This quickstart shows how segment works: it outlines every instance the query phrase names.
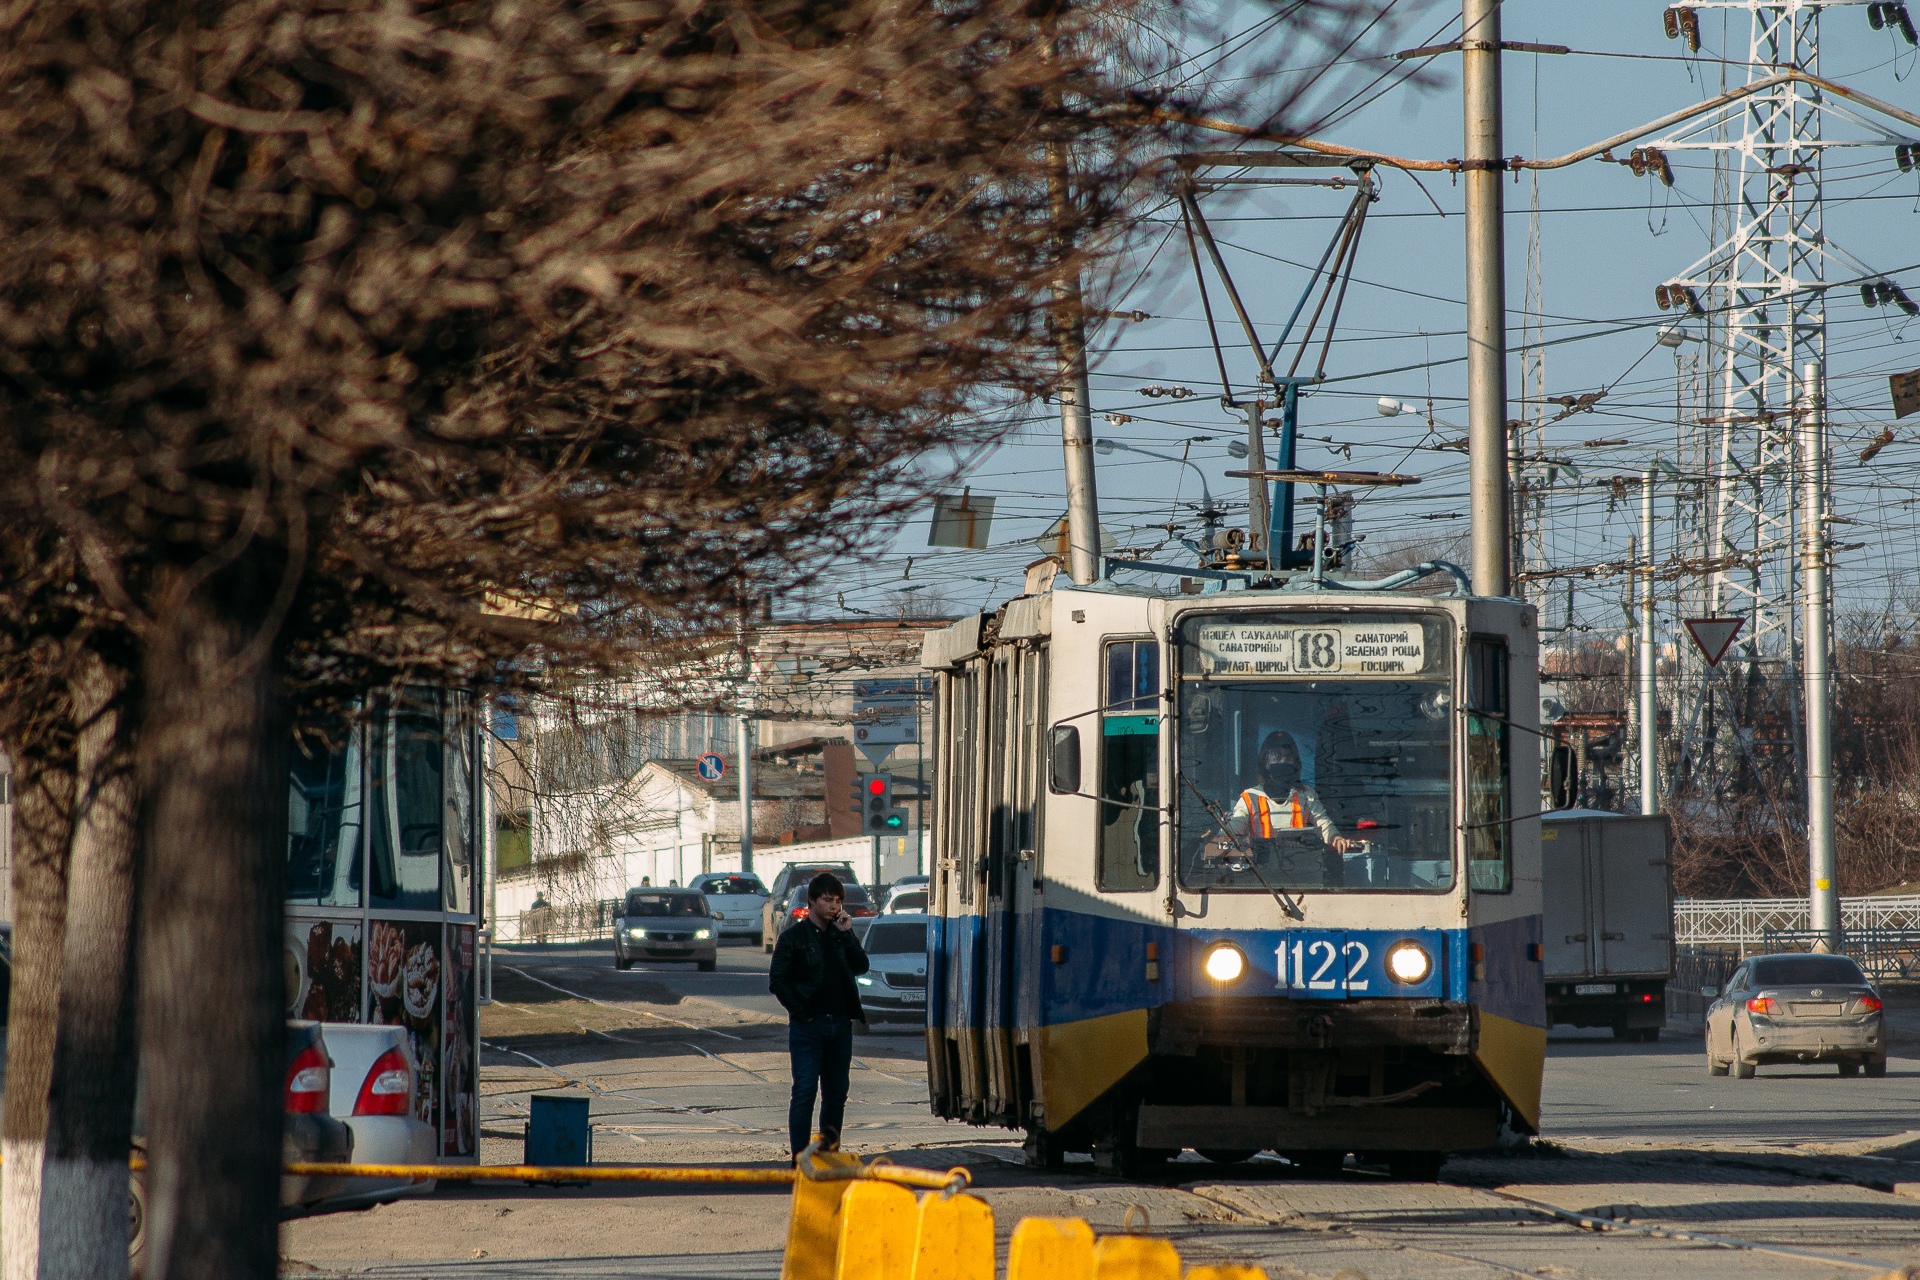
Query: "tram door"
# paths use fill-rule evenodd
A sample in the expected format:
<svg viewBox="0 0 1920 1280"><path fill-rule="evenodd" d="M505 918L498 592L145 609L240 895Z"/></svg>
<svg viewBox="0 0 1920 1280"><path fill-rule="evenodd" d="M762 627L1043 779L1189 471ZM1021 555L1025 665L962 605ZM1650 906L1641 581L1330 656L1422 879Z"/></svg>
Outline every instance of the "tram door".
<svg viewBox="0 0 1920 1280"><path fill-rule="evenodd" d="M1046 649L1030 643L997 648L990 666L989 722L994 728L988 748L986 845L978 884L983 942L983 1038L986 1117L1016 1127L1027 1117L1033 1084L1025 1046L1038 1011L1029 1007L1039 933L1033 898L1039 854L1039 796L1046 683Z"/></svg>
<svg viewBox="0 0 1920 1280"><path fill-rule="evenodd" d="M939 820L941 941L929 977L938 993L929 1018L930 1081L942 1112L981 1122L1019 1125L1028 1111L1033 1086L1024 1043L1034 1021L1030 978L1039 931L1033 908L1038 853L1046 652L1030 644L996 646L943 681Z"/></svg>
<svg viewBox="0 0 1920 1280"><path fill-rule="evenodd" d="M942 731L936 765L937 862L931 904L937 908L936 951L930 958L928 1027L929 1081L937 1113L978 1122L985 1093L980 992L982 961L978 884L984 832L978 803L988 734L985 722L988 664L972 659L938 681L937 707Z"/></svg>

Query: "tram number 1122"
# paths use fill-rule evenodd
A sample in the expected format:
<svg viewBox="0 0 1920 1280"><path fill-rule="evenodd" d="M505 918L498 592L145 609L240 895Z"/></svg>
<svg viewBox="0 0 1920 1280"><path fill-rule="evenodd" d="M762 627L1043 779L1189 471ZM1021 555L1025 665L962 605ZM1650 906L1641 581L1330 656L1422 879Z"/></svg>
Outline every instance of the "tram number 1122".
<svg viewBox="0 0 1920 1280"><path fill-rule="evenodd" d="M1332 995L1367 991L1371 981L1362 975L1370 958L1370 950L1366 943L1336 934L1306 934L1291 932L1283 937L1276 950L1279 988L1311 994L1323 992Z"/></svg>

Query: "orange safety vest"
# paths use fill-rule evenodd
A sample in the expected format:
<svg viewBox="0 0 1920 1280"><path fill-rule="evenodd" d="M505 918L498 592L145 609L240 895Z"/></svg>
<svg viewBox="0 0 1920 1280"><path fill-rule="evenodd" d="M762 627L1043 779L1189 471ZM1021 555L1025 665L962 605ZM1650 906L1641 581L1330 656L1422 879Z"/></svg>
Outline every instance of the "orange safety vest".
<svg viewBox="0 0 1920 1280"><path fill-rule="evenodd" d="M1242 793L1241 799L1247 806L1250 817L1257 817L1259 838L1272 839L1274 826L1272 818L1270 797L1250 790ZM1297 829L1303 828L1308 825L1303 807L1296 794L1289 792L1290 827Z"/></svg>

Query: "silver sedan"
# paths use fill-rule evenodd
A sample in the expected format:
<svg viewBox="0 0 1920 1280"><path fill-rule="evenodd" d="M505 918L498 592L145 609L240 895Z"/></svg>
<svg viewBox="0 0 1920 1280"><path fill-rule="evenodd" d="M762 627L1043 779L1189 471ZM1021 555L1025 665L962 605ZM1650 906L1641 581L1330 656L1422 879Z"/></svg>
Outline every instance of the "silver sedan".
<svg viewBox="0 0 1920 1280"><path fill-rule="evenodd" d="M1752 957L1740 965L1707 1013L1705 1043L1709 1074L1750 1080L1760 1064L1835 1063L1842 1077L1856 1075L1863 1067L1868 1077L1886 1074L1886 1038L1881 999L1857 964L1843 955L1788 953Z"/></svg>

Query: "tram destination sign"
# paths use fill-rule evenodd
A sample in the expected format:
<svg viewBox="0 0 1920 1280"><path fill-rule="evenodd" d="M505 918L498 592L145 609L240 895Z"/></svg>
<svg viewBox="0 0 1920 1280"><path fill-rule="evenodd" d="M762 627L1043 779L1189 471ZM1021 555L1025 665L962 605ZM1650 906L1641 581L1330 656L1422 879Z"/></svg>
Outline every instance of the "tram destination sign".
<svg viewBox="0 0 1920 1280"><path fill-rule="evenodd" d="M1189 633L1198 657L1199 673L1205 676L1377 675L1419 674L1425 666L1424 629L1418 620L1371 623L1320 624L1300 626L1225 618L1200 621Z"/></svg>

